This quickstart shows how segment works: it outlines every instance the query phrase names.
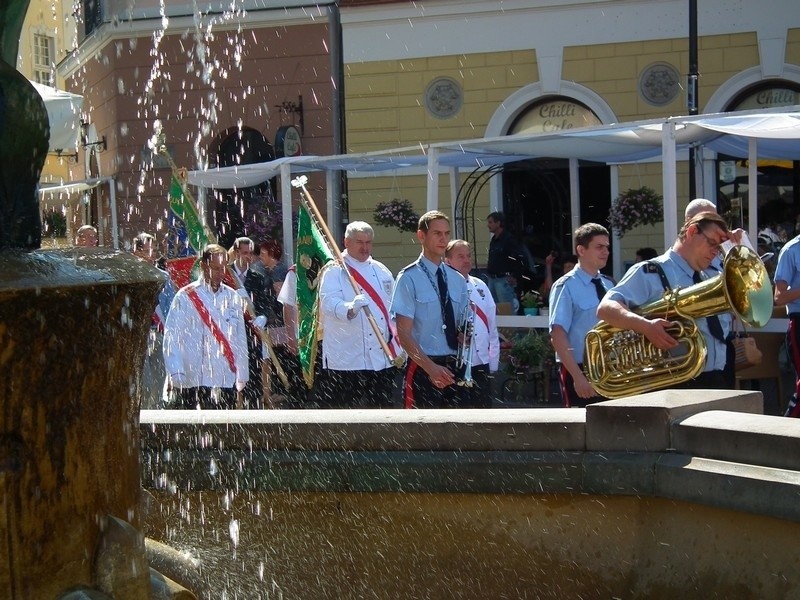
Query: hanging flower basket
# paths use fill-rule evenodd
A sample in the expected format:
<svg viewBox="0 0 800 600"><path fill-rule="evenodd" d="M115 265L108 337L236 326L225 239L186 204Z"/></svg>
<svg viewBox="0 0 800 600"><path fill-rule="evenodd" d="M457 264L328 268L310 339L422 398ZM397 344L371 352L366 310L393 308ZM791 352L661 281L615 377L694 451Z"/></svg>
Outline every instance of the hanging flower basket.
<svg viewBox="0 0 800 600"><path fill-rule="evenodd" d="M626 233L635 227L642 225L653 225L663 221L663 197L650 188L646 186L640 188L627 190L615 199L612 203L608 219L609 224L615 234L621 239Z"/></svg>
<svg viewBox="0 0 800 600"><path fill-rule="evenodd" d="M412 203L408 200L395 199L391 201L378 203L373 214L374 222L385 227L395 227L401 232L410 232L417 231L418 226L419 216L413 209Z"/></svg>

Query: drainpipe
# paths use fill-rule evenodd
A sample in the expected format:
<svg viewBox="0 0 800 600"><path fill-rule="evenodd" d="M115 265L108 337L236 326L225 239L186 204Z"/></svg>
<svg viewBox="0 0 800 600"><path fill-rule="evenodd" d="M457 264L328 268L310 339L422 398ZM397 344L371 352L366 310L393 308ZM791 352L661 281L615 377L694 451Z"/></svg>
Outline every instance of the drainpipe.
<svg viewBox="0 0 800 600"><path fill-rule="evenodd" d="M329 39L331 51L330 55L332 79L335 86L332 96L332 114L333 154L344 154L346 150L344 109L344 80L343 39L340 10L337 1L328 6L329 20ZM344 229L349 220L349 209L347 201L346 175L344 171L339 171L329 180L330 186L328 193L328 211L327 220L332 233L337 240L342 238Z"/></svg>

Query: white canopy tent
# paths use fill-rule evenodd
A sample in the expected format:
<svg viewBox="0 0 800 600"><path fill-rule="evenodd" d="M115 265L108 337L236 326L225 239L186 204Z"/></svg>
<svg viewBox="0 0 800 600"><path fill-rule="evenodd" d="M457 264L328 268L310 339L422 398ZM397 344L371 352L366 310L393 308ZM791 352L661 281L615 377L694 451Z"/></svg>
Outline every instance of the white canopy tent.
<svg viewBox="0 0 800 600"><path fill-rule="evenodd" d="M69 154L75 151L80 133L80 119L83 101L83 96L71 93L31 81L32 84L44 101L50 124L50 131L49 152L54 153L60 151L64 151Z"/></svg>
<svg viewBox="0 0 800 600"><path fill-rule="evenodd" d="M660 156L663 165L664 227L664 246L670 247L678 232L676 165L678 154L692 146L749 160L749 233L755 239L757 225L756 170L757 158L800 160L800 106L779 109L678 117L566 130L553 133L517 135L437 143L370 153L326 156L306 156L280 159L266 163L189 172L189 184L210 188L223 189L254 186L277 176L281 176L281 194L284 224L284 245L287 255L292 256L290 179L297 174L310 171L326 171L330 180L334 171L347 171L349 175L413 169L428 173L427 209L438 208L438 175L450 172L452 198L458 191L458 172L532 158L567 158L577 174L577 160L597 161L612 165L656 159ZM327 198L330 215L334 199Z"/></svg>

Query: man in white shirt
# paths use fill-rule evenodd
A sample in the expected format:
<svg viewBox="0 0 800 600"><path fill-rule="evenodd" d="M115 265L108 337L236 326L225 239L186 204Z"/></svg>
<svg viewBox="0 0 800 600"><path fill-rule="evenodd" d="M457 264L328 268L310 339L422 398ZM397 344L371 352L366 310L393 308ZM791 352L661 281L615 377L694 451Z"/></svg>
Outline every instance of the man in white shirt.
<svg viewBox="0 0 800 600"><path fill-rule="evenodd" d="M322 276L319 293L323 332L323 368L315 396L321 407L341 408L364 406L388 408L392 406L392 395L396 373L364 311L367 306L376 323L384 341L391 346L394 342L394 326L388 312L394 284L393 275L384 265L371 257L374 233L371 225L362 221L354 221L347 226L344 241L343 264L330 265ZM358 292L350 281L353 276Z"/></svg>
<svg viewBox="0 0 800 600"><path fill-rule="evenodd" d="M474 344L471 374L475 384L470 388L462 407L491 408L492 404L491 391L491 374L498 370L500 350L499 336L496 324L496 305L488 287L482 279L470 275L472 268L472 258L469 243L463 240L457 239L449 242L445 254L445 262L459 272L466 279L469 294L472 325L474 336L471 343Z"/></svg>
<svg viewBox="0 0 800 600"><path fill-rule="evenodd" d="M237 390L241 392L248 380L248 358L243 299L231 288L222 282L227 268L227 252L221 245L209 244L204 248L201 259L202 277L179 290L172 301L165 323L163 347L166 370L172 387L177 390L177 408L216 408L231 409L235 407Z"/></svg>

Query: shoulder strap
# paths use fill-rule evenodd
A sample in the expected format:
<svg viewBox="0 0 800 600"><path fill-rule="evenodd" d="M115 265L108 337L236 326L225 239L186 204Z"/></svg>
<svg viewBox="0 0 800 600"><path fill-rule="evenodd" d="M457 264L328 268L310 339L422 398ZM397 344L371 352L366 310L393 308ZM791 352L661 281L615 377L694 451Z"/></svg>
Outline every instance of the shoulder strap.
<svg viewBox="0 0 800 600"><path fill-rule="evenodd" d="M649 260L651 261L647 261L647 272L651 273L653 272L657 272L661 280L662 285L665 291L671 290L672 288L668 279L661 265L655 261Z"/></svg>

